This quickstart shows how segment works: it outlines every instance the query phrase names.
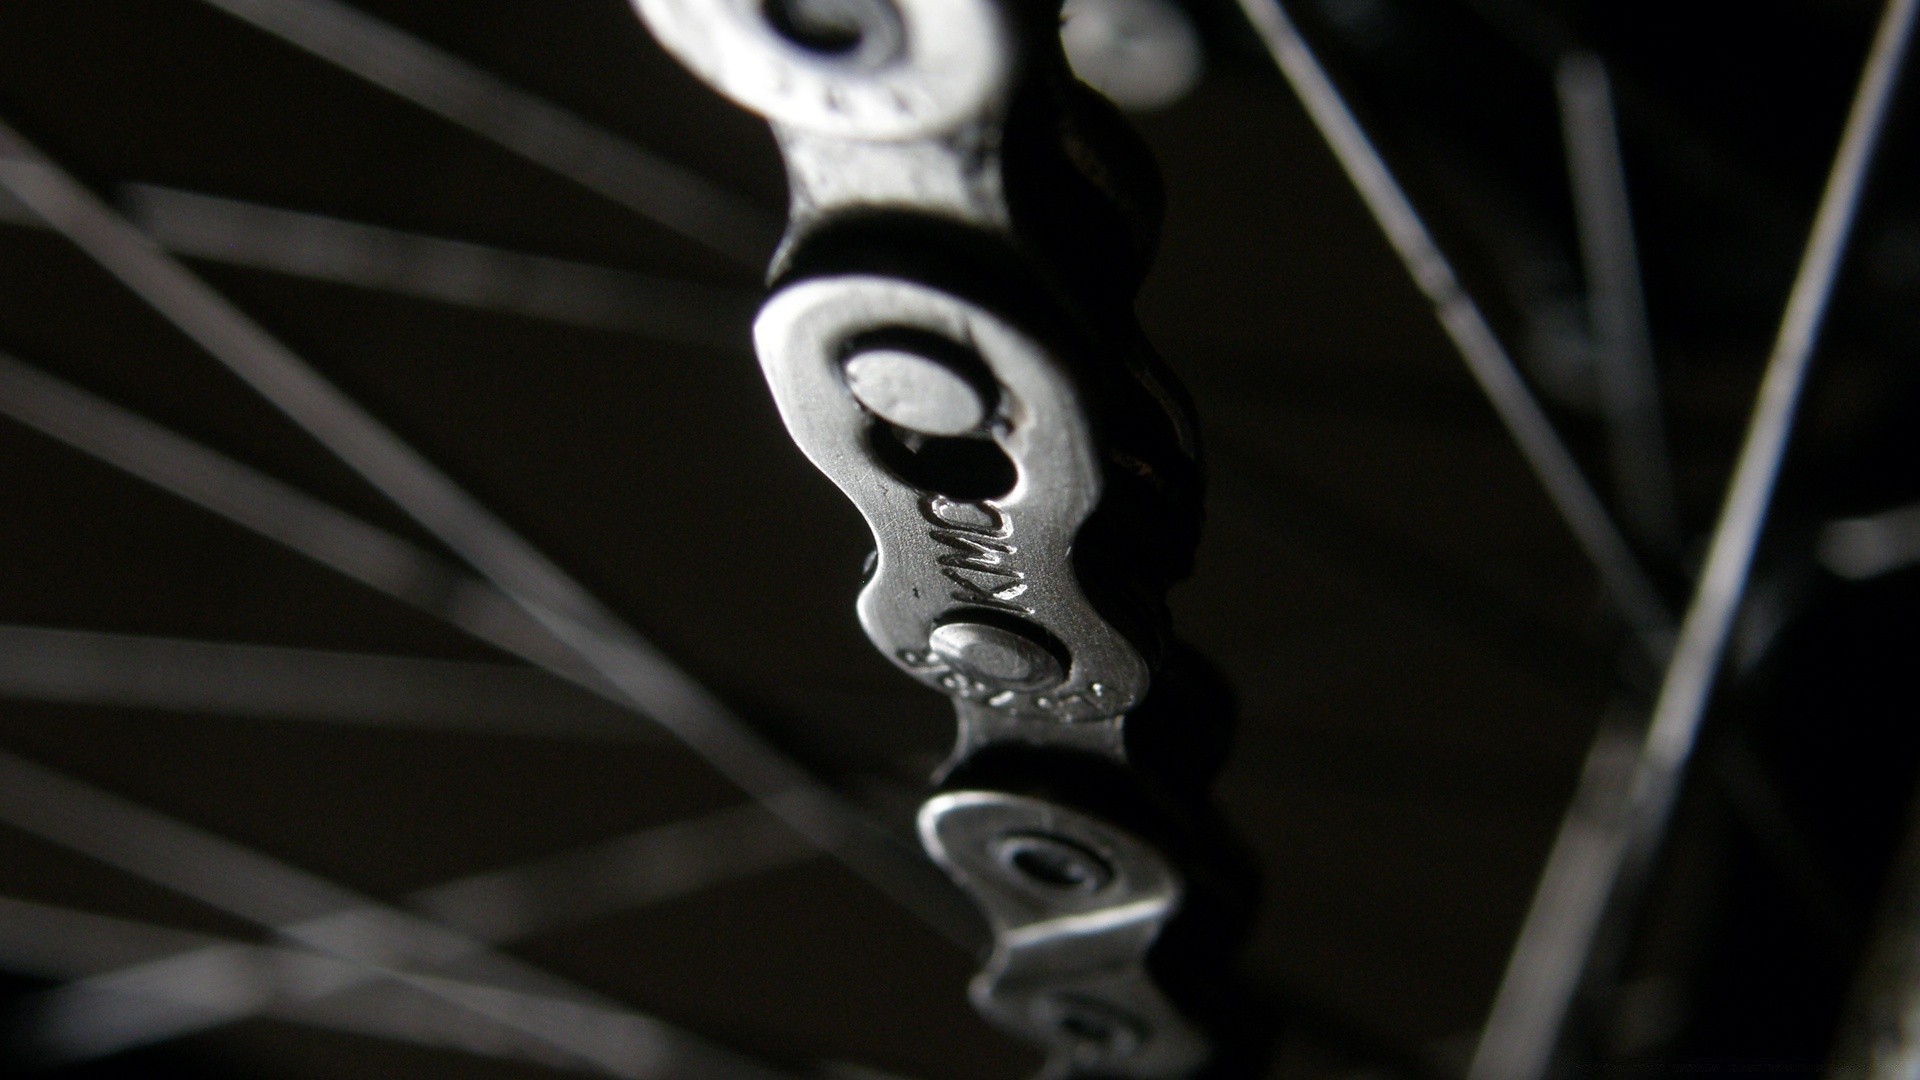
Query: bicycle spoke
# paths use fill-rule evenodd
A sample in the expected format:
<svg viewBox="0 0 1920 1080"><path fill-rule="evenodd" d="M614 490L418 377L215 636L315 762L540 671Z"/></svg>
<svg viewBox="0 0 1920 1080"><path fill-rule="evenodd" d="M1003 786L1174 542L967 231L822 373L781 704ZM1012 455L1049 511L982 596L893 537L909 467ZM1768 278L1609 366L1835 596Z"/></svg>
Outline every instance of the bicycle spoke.
<svg viewBox="0 0 1920 1080"><path fill-rule="evenodd" d="M31 977L64 981L87 977L164 956L218 944L220 940L212 935L159 926L0 895L0 968Z"/></svg>
<svg viewBox="0 0 1920 1080"><path fill-rule="evenodd" d="M129 218L168 250L179 255L419 297L462 306L733 351L745 351L757 297L745 291L689 283L163 187L131 183L119 190Z"/></svg>
<svg viewBox="0 0 1920 1080"><path fill-rule="evenodd" d="M0 696L29 700L367 726L452 730L616 742L656 741L658 729L633 723L631 714L544 673L524 667L0 624Z"/></svg>
<svg viewBox="0 0 1920 1080"><path fill-rule="evenodd" d="M1651 336L1617 127L1610 76L1598 56L1583 53L1566 56L1557 68L1556 83L1585 275L1602 408L1607 425L1616 504L1623 519L1644 540L1670 555L1680 552L1671 463L1661 415L1659 385L1653 362Z"/></svg>
<svg viewBox="0 0 1920 1080"><path fill-rule="evenodd" d="M1413 615L1439 632L1469 636L1515 675L1524 674L1565 690L1592 679L1583 657L1584 644L1564 630L1549 624L1509 590L1427 552L1424 548L1360 517L1294 477L1283 474L1217 425L1207 442L1217 470L1209 480L1214 500L1252 506L1267 530L1305 548L1370 594L1371 601L1401 615ZM1203 398L1201 403L1212 417L1230 416L1238 408L1267 420L1268 410L1223 398ZM1239 648L1259 645L1257 641L1241 641Z"/></svg>
<svg viewBox="0 0 1920 1080"><path fill-rule="evenodd" d="M575 1059L407 987L369 984L363 968L300 948L258 945L0 896L0 965L23 974L69 981L63 988L29 999L13 1018L46 1062L76 1063L152 1042L156 1030L185 1035L253 1014L394 1040L571 1068ZM138 956L111 965L98 962L102 955Z"/></svg>
<svg viewBox="0 0 1920 1080"><path fill-rule="evenodd" d="M685 1074L770 1078L778 1074L658 1021L629 1011L524 962L493 952L483 943L440 925L380 904L343 887L0 750L0 821L269 929L290 941L386 980L397 981L461 1007L500 1026L533 1037L616 1076L640 1078ZM416 971L454 964L499 986L464 983Z"/></svg>
<svg viewBox="0 0 1920 1080"><path fill-rule="evenodd" d="M492 586L462 572L407 541L0 352L0 413L303 555L384 594L421 609L455 627L569 681L630 706L522 609Z"/></svg>
<svg viewBox="0 0 1920 1080"><path fill-rule="evenodd" d="M749 292L658 277L153 185L125 184L118 191L128 217L170 253L197 259L421 298L464 307L735 352L748 348L748 331L758 298ZM0 222L45 229L45 221L0 191Z"/></svg>
<svg viewBox="0 0 1920 1080"><path fill-rule="evenodd" d="M577 1072L571 1063L533 1040L517 1039L497 1029L474 1024L458 1010L440 1000L394 983L360 985L346 991L316 998L278 1002L266 1015L277 1019L393 1041L456 1049L472 1055L547 1066L558 1071Z"/></svg>
<svg viewBox="0 0 1920 1080"><path fill-rule="evenodd" d="M1890 0L1875 35L1781 322L1712 542L1644 737L1633 740L1629 770L1602 790L1599 807L1575 806L1556 840L1474 1058L1471 1074L1477 1080L1538 1077L1550 1062L1564 1018L1610 904L1616 904L1623 876L1651 855L1670 815L1749 576L1813 352L1859 203L1869 165L1897 79L1920 0Z"/></svg>
<svg viewBox="0 0 1920 1080"><path fill-rule="evenodd" d="M502 944L667 901L803 861L815 853L765 811L751 804L685 820L644 828L612 840L418 890L405 898L402 904L487 944ZM307 1009L331 998L389 991L364 969L325 988L290 986L274 993L265 988L216 1009L190 985L196 981L221 984L206 971L224 972L237 962L218 942L190 941L183 935L149 934L123 948L89 937L64 950L39 937L0 937L0 957L19 956L29 971L89 981L42 994L39 1012L70 1031L97 1033L68 1048L68 1059L88 1057L179 1036L260 1013L276 1014L291 1003ZM342 1001L326 1014L343 1018L353 1013L353 1001ZM237 986L275 975L244 969ZM130 996L146 1003L136 1016L126 1012ZM147 946L141 955L129 955L135 944Z"/></svg>
<svg viewBox="0 0 1920 1080"><path fill-rule="evenodd" d="M403 31L335 0L202 0L208 4L589 189L757 272L764 265L779 231L772 217L708 180Z"/></svg>
<svg viewBox="0 0 1920 1080"><path fill-rule="evenodd" d="M406 898L406 905L488 942L504 943L691 894L734 880L803 861L816 853L756 804L746 804L698 817L646 828L610 840L499 870L477 874L416 891Z"/></svg>
<svg viewBox="0 0 1920 1080"><path fill-rule="evenodd" d="M281 544L381 592L414 605L629 711L633 702L557 646L542 627L489 584L470 578L410 543L159 426L0 354L0 412ZM75 680L61 683L75 696L104 693L100 686ZM186 679L176 664L193 658L175 654L161 660L173 668L164 678ZM57 639L70 648L80 643L75 635ZM68 631L36 631L44 642L47 634L78 635ZM41 686L50 678L43 672L33 676ZM87 635L88 642L97 645L102 636ZM153 639L131 639L147 646Z"/></svg>
<svg viewBox="0 0 1920 1080"><path fill-rule="evenodd" d="M1467 293L1415 209L1278 0L1239 0L1240 6L1417 285L1433 305L1438 319L1598 574L1619 611L1651 659L1663 663L1672 642L1672 618L1653 583L1473 299Z"/></svg>
<svg viewBox="0 0 1920 1080"><path fill-rule="evenodd" d="M967 946L978 938L978 919L949 880L776 749L471 496L274 338L8 127L0 122L0 184L305 430L521 606L637 708L796 829L949 939Z"/></svg>
<svg viewBox="0 0 1920 1080"><path fill-rule="evenodd" d="M370 974L362 965L302 949L220 942L161 960L78 981L26 1004L32 1049L46 1065L72 1065L255 1016L312 1022L359 1033L533 1060L574 1071L583 1059L600 1070L621 1077L705 1076L704 1068L719 1067L725 1076L771 1078L772 1071L702 1055L688 1062L677 1044L662 1045L658 1023L641 1016L546 995L439 976L411 976L405 981L369 982ZM560 1038L594 1048L594 1057L555 1047ZM512 1013L521 1023L503 1024L488 1013ZM547 1030L545 1036L528 1036L522 1027Z"/></svg>

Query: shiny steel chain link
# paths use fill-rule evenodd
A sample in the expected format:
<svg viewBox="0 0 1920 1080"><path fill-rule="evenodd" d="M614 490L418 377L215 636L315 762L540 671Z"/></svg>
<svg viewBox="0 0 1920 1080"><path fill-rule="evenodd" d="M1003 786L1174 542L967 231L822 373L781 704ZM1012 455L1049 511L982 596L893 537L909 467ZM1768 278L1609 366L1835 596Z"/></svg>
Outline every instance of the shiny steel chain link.
<svg viewBox="0 0 1920 1080"><path fill-rule="evenodd" d="M753 336L767 380L794 442L864 515L878 547L856 609L868 637L901 670L954 700L959 730L955 750L918 821L927 852L978 902L994 932L994 948L971 993L988 1019L1047 1048L1054 1076L1175 1077L1226 1067L1235 1003L1219 976L1250 905L1242 865L1200 801L1231 718L1227 697L1204 666L1172 641L1163 595L1188 570L1200 520L1200 473L1190 411L1138 328L1131 302L1155 246L1161 192L1149 157L1112 106L1072 78L1060 50L1058 0L635 0L644 21L675 56L725 95L770 120L790 175L791 213Z"/></svg>

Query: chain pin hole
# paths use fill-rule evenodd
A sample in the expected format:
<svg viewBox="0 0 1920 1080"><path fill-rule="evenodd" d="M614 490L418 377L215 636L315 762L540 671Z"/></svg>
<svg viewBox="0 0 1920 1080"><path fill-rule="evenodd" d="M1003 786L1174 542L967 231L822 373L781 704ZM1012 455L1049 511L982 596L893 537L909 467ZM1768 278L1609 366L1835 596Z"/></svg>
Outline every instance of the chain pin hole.
<svg viewBox="0 0 1920 1080"><path fill-rule="evenodd" d="M1085 1066L1115 1061L1137 1054L1147 1041L1149 1030L1146 1024L1129 1014L1104 1003L1068 994L1056 994L1041 999L1034 1007L1034 1016L1043 1027L1064 1037L1072 1047L1075 1064Z"/></svg>
<svg viewBox="0 0 1920 1080"><path fill-rule="evenodd" d="M873 420L868 439L875 459L899 479L920 490L963 502L999 498L1011 492L1018 479L1017 466L993 438L994 429L1004 426L1001 391L989 368L973 349L934 332L908 327L887 327L850 337L839 349L840 379Z"/></svg>
<svg viewBox="0 0 1920 1080"><path fill-rule="evenodd" d="M905 41L905 28L897 8L887 0L762 0L761 16L780 38L815 58L858 69L875 69L900 57Z"/></svg>
<svg viewBox="0 0 1920 1080"><path fill-rule="evenodd" d="M1085 846L1054 835L1036 832L1019 832L1005 835L994 846L994 861L1014 880L1047 892L1091 895L1100 892L1114 881L1114 872L1109 862Z"/></svg>

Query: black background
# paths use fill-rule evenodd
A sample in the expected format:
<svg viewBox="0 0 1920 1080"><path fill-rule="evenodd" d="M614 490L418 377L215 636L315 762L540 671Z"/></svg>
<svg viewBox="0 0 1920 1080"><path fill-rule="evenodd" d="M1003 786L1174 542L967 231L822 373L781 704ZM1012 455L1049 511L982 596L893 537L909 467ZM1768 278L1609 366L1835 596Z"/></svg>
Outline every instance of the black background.
<svg viewBox="0 0 1920 1080"><path fill-rule="evenodd" d="M1139 305L1150 335L1196 396L1210 452L1209 522L1194 578L1174 594L1177 626L1235 681L1245 716L1217 800L1262 861L1265 894L1245 967L1276 1006L1276 1076L1461 1067L1598 720L1647 689L1588 567L1324 147L1230 8L1200 7L1212 68L1193 96L1139 122L1169 187L1164 247ZM751 719L901 830L952 733L946 707L874 655L851 615L868 538L856 514L789 444L746 346L705 350L199 262L196 270L438 463ZM1504 0L1324 0L1299 12L1516 353L1529 356L1530 312L1579 288L1549 65L1571 43L1595 47L1614 62L1689 551L1648 552L1676 602L1714 511L1876 12L1865 2L1526 4ZM1791 615L1779 647L1745 659L1702 756L1744 739L1827 870L1852 930L1824 939L1760 836L1709 781L1693 785L1631 968L1682 987L1652 1043L1596 1042L1596 1055L1808 1063L1819 1059L1903 811L1915 710L1896 672L1914 653L1913 572L1846 589L1809 562L1816 525L1914 498L1913 350L1920 257L1911 108L1902 106L1860 226L1761 568ZM107 196L122 182L150 182L750 291L754 275L193 0L13 0L0 6L0 115ZM0 745L380 897L737 802L739 795L678 747L354 728L8 700L0 703ZM963 991L974 964L834 864L818 860L519 945L515 953L720 1040L786 1060L836 1059L928 1078L1020 1076L1035 1059L973 1016ZM486 647L8 421L0 440L0 622L461 659L494 659ZM0 348L410 537L419 530L78 254L48 233L0 226ZM620 0L369 0L359 6L776 209L784 184L765 126L722 102L663 55ZM540 1070L258 1020L63 1075L516 1076ZM255 930L0 826L0 893L251 939ZM1542 377L1541 389L1592 473L1605 480L1597 422Z"/></svg>

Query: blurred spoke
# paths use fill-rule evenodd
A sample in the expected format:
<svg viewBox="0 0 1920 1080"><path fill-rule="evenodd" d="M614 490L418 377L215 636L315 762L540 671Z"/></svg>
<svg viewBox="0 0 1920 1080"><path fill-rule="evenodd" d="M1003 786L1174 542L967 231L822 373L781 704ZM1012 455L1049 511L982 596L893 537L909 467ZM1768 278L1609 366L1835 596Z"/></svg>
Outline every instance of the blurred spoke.
<svg viewBox="0 0 1920 1080"><path fill-rule="evenodd" d="M374 726L443 729L620 742L657 741L657 728L633 724L631 714L541 671L524 667L0 624L0 696L26 700Z"/></svg>
<svg viewBox="0 0 1920 1080"><path fill-rule="evenodd" d="M1672 618L1651 580L1509 356L1376 149L1277 0L1240 0L1240 5L1422 293L1433 303L1436 315L1576 539L1598 571L1614 603L1650 658L1663 663L1672 642Z"/></svg>
<svg viewBox="0 0 1920 1080"><path fill-rule="evenodd" d="M1594 750L1622 766L1591 792L1586 782L1556 841L1473 1060L1474 1080L1516 1080L1541 1076L1551 1063L1566 1015L1610 907L1618 908L1624 878L1637 873L1665 831L1748 580L1814 349L1859 204L1868 169L1898 77L1920 0L1890 0L1875 35L1787 304L1709 552L1644 737L1621 744L1610 732Z"/></svg>
<svg viewBox="0 0 1920 1080"><path fill-rule="evenodd" d="M1825 526L1819 534L1818 556L1823 566L1835 574L1851 580L1866 580L1920 563L1920 503L1861 517L1834 521Z"/></svg>
<svg viewBox="0 0 1920 1080"><path fill-rule="evenodd" d="M1598 57L1583 53L1564 57L1557 71L1557 90L1583 260L1602 408L1605 415L1618 512L1639 537L1672 556L1681 549L1672 477L1636 242L1609 74Z"/></svg>
<svg viewBox="0 0 1920 1080"><path fill-rule="evenodd" d="M72 1064L256 1015L347 1032L494 1057L514 1058L576 1072L574 1057L403 983L377 982L364 968L303 949L253 945L0 897L0 928L0 964L38 977L76 980L66 987L29 1000L22 1013L39 1053ZM194 945L170 957L107 974L87 960L102 952L144 950L154 940L193 939Z"/></svg>
<svg viewBox="0 0 1920 1080"><path fill-rule="evenodd" d="M477 1017L545 1043L611 1075L636 1079L689 1074L769 1079L778 1074L652 1018L640 1015L444 926L379 904L368 897L5 752L0 752L0 821L257 924L319 955L324 970L308 971L310 988L327 993L343 978L371 977L395 981L463 1008ZM223 982L202 950L95 977L103 983L119 982L118 996L157 969L174 968L160 984L205 986L204 1012L219 1013L251 1008L262 995L260 988ZM45 1052L58 1059L98 1055L130 1044L126 1016L109 1012L110 1030L80 1029L44 1007L37 1014ZM484 985L420 972L445 968L499 985Z"/></svg>
<svg viewBox="0 0 1920 1080"><path fill-rule="evenodd" d="M950 881L904 842L884 832L765 739L475 499L274 337L171 257L11 129L0 123L0 184L379 490L531 615L631 703L793 827L955 943L971 944L980 933L978 916Z"/></svg>
<svg viewBox="0 0 1920 1080"><path fill-rule="evenodd" d="M130 183L119 190L129 218L171 253L203 260L422 298L463 307L736 352L746 349L757 296L749 292L667 279L163 187ZM0 191L0 222L45 229L45 221Z"/></svg>
<svg viewBox="0 0 1920 1080"><path fill-rule="evenodd" d="M64 981L86 977L170 955L220 944L213 936L68 909L0 895L0 968L32 977Z"/></svg>
<svg viewBox="0 0 1920 1080"><path fill-rule="evenodd" d="M310 977L327 958L291 953L304 968L264 963L256 950L190 934L0 898L0 966L46 978L88 980L41 995L36 1012L86 1036L87 1051L70 1045L69 1060L160 1041L258 1014L276 1015L392 1037L457 1036L460 1048L481 1052L502 1042L502 1033L407 987L379 980L363 967L324 967L325 981ZM633 833L513 867L477 874L412 893L404 904L483 942L500 944L692 894L811 858L816 853L760 808L750 804ZM430 1011L426 1030L414 1030L414 1019L392 1028L388 1014L402 1004L407 1012ZM513 1038L514 1049L553 1058L552 1048ZM217 1001L195 988L228 987Z"/></svg>
<svg viewBox="0 0 1920 1080"><path fill-rule="evenodd" d="M202 0L325 61L352 73L758 272L766 264L779 229L770 216L708 180L392 26L335 0Z"/></svg>
<svg viewBox="0 0 1920 1080"><path fill-rule="evenodd" d="M474 636L596 693L619 697L539 623L499 591L407 541L0 352L0 414L291 549L377 591L425 611Z"/></svg>

